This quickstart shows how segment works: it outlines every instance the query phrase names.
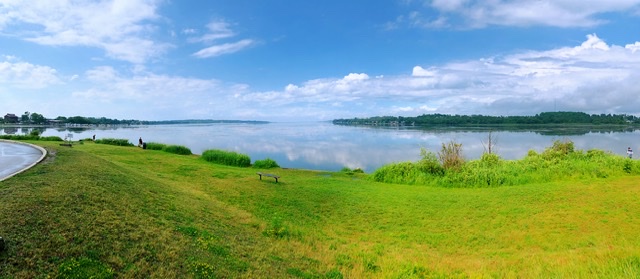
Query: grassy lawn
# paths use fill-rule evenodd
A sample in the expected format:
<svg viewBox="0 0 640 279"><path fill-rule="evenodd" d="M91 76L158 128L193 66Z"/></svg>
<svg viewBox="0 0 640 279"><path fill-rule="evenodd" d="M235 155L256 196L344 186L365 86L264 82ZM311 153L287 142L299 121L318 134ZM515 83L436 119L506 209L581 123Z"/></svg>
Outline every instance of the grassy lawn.
<svg viewBox="0 0 640 279"><path fill-rule="evenodd" d="M602 179L476 189L397 185L372 182L365 175L282 169L263 171L281 175L280 184L268 176L259 181L256 169L229 167L209 163L194 155L182 156L160 151L87 143L67 148L56 143L35 142L51 152L43 163L0 184L0 235L7 241L7 250L0 253L0 278L167 278L640 278L640 181L638 176L624 176Z"/></svg>

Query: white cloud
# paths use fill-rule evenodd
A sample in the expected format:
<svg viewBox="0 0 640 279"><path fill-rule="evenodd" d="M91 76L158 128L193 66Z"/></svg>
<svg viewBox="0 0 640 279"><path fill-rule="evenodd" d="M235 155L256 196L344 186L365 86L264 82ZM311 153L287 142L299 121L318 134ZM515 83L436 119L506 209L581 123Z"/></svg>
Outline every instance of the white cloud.
<svg viewBox="0 0 640 279"><path fill-rule="evenodd" d="M223 20L218 20L210 22L207 26L208 32L200 37L193 37L188 40L193 43L198 42L210 43L219 40L229 38L236 36L235 32L230 29L231 24ZM198 32L193 29L189 30L194 30L188 34L194 34Z"/></svg>
<svg viewBox="0 0 640 279"><path fill-rule="evenodd" d="M12 62L17 58L11 57L12 58L0 63L0 88L7 86L13 86L24 89L38 89L53 85L62 83L62 82L56 70L52 68L23 62Z"/></svg>
<svg viewBox="0 0 640 279"><path fill-rule="evenodd" d="M43 45L68 46L86 46L104 49L109 57L134 63L142 63L165 52L171 46L157 43L150 38L155 29L151 22L160 17L156 14L157 0L128 0L92 1L88 0L66 1L56 1L42 0L22 1L0 0L0 30L4 33Z"/></svg>
<svg viewBox="0 0 640 279"><path fill-rule="evenodd" d="M458 27L482 28L490 25L513 26L543 26L566 27L591 27L606 23L605 19L599 16L608 13L626 12L640 9L640 0L585 1L581 0L500 0L485 1L479 0L423 0L424 5L418 9L435 11L441 14L436 19L423 17L417 11L412 11L408 17L401 17L399 21L406 20L412 26L428 28L440 28L454 25ZM397 20L389 26L395 26L400 22Z"/></svg>
<svg viewBox="0 0 640 279"><path fill-rule="evenodd" d="M352 81L365 80L369 79L369 76L367 74L363 73L350 73L350 74L344 77L343 79L346 81Z"/></svg>
<svg viewBox="0 0 640 279"><path fill-rule="evenodd" d="M42 95L55 95L56 83L71 80L73 95L58 103L59 96L38 100L63 111L72 111L76 114L142 119L173 119L196 118L286 120L304 119L315 120L382 115L416 115L427 113L512 115L532 114L553 110L573 110L591 113L640 113L640 102L637 81L640 77L640 42L629 43L623 46L608 44L596 35L591 33L581 44L542 51L522 51L502 56L480 58L437 65L418 64L401 75L371 76L366 73L347 73L343 76L310 80L305 82L288 84L279 90L256 91L244 84L231 84L212 79L201 79L151 73L146 67L132 67L127 71L107 66L94 68L77 77L60 78L55 69L22 62L17 58L11 57L0 63L0 100L12 101L10 87L27 86L44 89ZM30 110L47 112L37 107Z"/></svg>
<svg viewBox="0 0 640 279"><path fill-rule="evenodd" d="M255 44L254 40L245 39L240 41L232 43L228 43L217 45L211 46L207 48L201 50L193 54L195 56L201 58L207 58L214 57L226 54L234 53L242 50Z"/></svg>
<svg viewBox="0 0 640 279"><path fill-rule="evenodd" d="M210 44L220 40L227 39L234 37L237 35L231 28L231 24L223 20L215 20L206 25L209 32L199 37L193 37L189 39L189 42L194 43L198 42ZM209 58L237 52L256 44L255 40L247 39L243 39L238 41L212 45L200 50L192 55L200 58Z"/></svg>
<svg viewBox="0 0 640 279"><path fill-rule="evenodd" d="M639 43L624 46L609 45L593 33L587 36L585 42L577 46L540 51L525 51L506 56L485 58L426 67L417 66L412 69L411 75L406 75L369 79L367 74L350 74L341 78L311 80L299 85L289 84L281 91L247 92L235 96L245 103L265 101L279 109L273 114L285 114L294 107L307 107L302 114L315 116L328 115L333 118L384 115L391 113L414 115L418 113L489 114L514 115L533 114L558 108L596 113L637 113L640 102L637 97L640 92L634 82L640 77L640 57L635 52Z"/></svg>
<svg viewBox="0 0 640 279"><path fill-rule="evenodd" d="M636 53L635 52L640 50L640 42L637 42L633 44L629 44L624 47L632 51L632 53Z"/></svg>
<svg viewBox="0 0 640 279"><path fill-rule="evenodd" d="M437 72L433 70L429 70L425 69L420 66L416 66L413 68L412 75L412 76L431 77L435 76L437 73Z"/></svg>
<svg viewBox="0 0 640 279"><path fill-rule="evenodd" d="M71 97L64 106L71 108L74 113L90 116L99 112L103 115L111 115L111 117L133 119L162 119L209 118L227 119L230 115L230 110L235 113L240 111L233 102L233 95L247 90L247 86L240 84L226 84L220 81L212 79L202 79L131 71L123 72L107 66L90 69L79 79L85 86L72 92ZM109 107L108 114L103 108Z"/></svg>

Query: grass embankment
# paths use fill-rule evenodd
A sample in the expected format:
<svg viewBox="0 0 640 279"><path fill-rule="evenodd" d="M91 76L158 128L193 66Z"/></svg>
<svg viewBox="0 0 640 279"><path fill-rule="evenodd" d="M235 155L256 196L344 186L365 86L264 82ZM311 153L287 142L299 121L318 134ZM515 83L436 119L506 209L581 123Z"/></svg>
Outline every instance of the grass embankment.
<svg viewBox="0 0 640 279"><path fill-rule="evenodd" d="M363 179L366 175L278 169L268 171L282 176L278 184L268 179L259 180L254 169L221 166L209 163L195 155L181 156L165 152L87 143L68 148L55 143L36 142L51 151L45 162L0 184L0 236L6 238L8 249L0 254L0 278L24 278L45 277L80 278L90 275L106 278L404 278L550 278L631 278L640 276L640 185L637 175L503 187L472 189L382 184Z"/></svg>

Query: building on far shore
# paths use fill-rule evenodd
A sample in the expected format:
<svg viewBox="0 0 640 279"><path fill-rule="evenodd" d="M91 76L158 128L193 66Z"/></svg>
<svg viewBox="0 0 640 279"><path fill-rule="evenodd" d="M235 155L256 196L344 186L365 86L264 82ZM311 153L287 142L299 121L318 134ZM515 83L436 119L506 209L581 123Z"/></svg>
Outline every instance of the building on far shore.
<svg viewBox="0 0 640 279"><path fill-rule="evenodd" d="M7 113L4 117L4 122L7 123L18 123L19 121L19 117L14 114L10 113Z"/></svg>

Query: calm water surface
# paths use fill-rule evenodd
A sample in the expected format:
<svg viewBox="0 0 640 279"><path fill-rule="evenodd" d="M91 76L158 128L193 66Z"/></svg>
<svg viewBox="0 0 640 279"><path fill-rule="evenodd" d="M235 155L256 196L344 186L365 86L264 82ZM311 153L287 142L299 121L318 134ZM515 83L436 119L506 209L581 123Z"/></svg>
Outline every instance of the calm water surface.
<svg viewBox="0 0 640 279"><path fill-rule="evenodd" d="M70 133L74 140L90 138L95 134L97 138L125 138L136 145L140 136L146 142L154 142L187 146L197 155L208 149L219 149L233 151L249 155L253 161L268 158L274 159L281 167L336 171L345 167L362 169L367 172L371 172L383 165L395 162L414 161L419 160L420 148L424 147L434 152L438 151L442 144L452 140L463 144L463 152L466 159L477 159L484 152L489 133L489 129L448 129L383 128L339 126L324 122L316 123L225 124L169 125L109 128L75 129L71 130L47 128L42 135L66 137ZM609 151L623 156L628 146L636 150L636 156L640 156L640 131L634 129L614 131L582 131L558 129L557 130L517 131L498 130L490 132L496 143L494 151L505 159L522 159L530 149L540 152L552 145L553 141L571 139L578 150L600 149ZM17 134L28 133L29 129L0 128L0 134Z"/></svg>

